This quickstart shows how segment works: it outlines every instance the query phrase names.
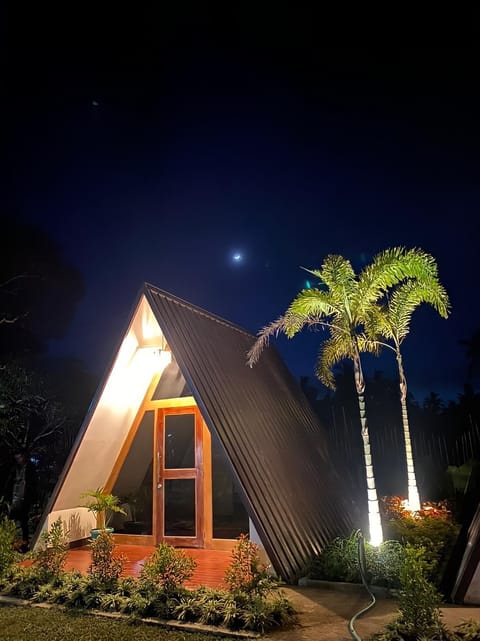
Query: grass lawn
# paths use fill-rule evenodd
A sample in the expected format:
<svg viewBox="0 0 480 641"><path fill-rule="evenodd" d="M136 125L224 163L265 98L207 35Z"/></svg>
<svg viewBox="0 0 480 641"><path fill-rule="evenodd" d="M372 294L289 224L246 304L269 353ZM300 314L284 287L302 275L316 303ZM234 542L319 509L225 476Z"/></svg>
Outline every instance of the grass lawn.
<svg viewBox="0 0 480 641"><path fill-rule="evenodd" d="M169 631L157 626L150 626L145 624L133 625L123 622L79 613L31 607L13 606L0 606L0 641L133 641L210 641L220 638L203 634Z"/></svg>

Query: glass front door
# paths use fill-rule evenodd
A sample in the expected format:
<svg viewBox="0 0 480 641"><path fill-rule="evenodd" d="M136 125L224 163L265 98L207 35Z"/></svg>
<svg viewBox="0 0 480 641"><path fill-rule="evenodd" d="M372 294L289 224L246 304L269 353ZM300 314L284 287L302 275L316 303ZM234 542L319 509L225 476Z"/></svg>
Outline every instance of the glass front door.
<svg viewBox="0 0 480 641"><path fill-rule="evenodd" d="M175 408L158 411L156 439L156 456L157 520L156 535L157 543L163 541L178 546L202 547L203 543L203 508L203 472L202 424L197 408Z"/></svg>

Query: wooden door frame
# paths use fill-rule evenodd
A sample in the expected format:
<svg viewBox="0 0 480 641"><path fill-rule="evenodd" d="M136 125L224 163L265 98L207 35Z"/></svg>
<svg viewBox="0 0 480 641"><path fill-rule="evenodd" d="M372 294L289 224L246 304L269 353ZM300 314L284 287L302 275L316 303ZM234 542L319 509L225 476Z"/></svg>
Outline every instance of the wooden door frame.
<svg viewBox="0 0 480 641"><path fill-rule="evenodd" d="M158 408L155 414L153 482L154 494L154 521L153 530L155 545L164 542L175 547L190 547L203 548L205 541L204 510L205 506L204 479L204 454L203 450L204 434L203 421L197 405L179 407L164 407ZM171 479L183 479L195 479L195 537L169 536L164 536L164 515L165 481ZM165 469L163 456L165 432L165 416L187 415L194 415L194 447L195 467L184 469Z"/></svg>

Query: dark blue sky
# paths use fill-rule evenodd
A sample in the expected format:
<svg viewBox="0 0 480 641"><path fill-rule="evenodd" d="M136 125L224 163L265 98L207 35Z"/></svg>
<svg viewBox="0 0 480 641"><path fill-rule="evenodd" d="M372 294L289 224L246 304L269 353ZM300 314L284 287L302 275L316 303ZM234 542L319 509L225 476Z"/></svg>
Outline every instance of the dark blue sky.
<svg viewBox="0 0 480 641"><path fill-rule="evenodd" d="M141 283L145 280L254 331L283 312L306 279L299 266L318 267L328 253L342 253L359 268L376 253L392 245L421 246L438 260L440 277L452 299L451 319L441 320L430 308L417 311L404 351L411 390L420 401L430 390L453 399L466 381L466 358L458 340L469 337L480 325L477 255L478 248L480 104L477 74L478 51L467 36L463 48L406 49L321 47L310 16L277 15L273 24L266 15L191 13L173 9L162 15L145 9L139 14L87 14L74 17L38 14L25 23L13 20L9 52L9 98L4 109L9 134L5 168L7 209L45 228L84 275L87 291L67 338L51 349L81 355L100 373L105 369ZM277 344L294 375L312 375L318 337L310 335ZM367 365L394 371L390 358ZM244 256L239 264L231 259L237 250Z"/></svg>

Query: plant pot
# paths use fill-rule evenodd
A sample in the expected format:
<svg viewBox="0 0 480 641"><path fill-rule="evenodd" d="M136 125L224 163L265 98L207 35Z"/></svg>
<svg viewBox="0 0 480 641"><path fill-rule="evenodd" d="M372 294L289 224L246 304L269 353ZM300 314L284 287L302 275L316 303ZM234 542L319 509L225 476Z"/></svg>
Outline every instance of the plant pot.
<svg viewBox="0 0 480 641"><path fill-rule="evenodd" d="M91 530L91 539L96 539L103 530L95 528ZM106 527L108 528L105 528L105 531L111 534L114 532L114 528L110 527Z"/></svg>

